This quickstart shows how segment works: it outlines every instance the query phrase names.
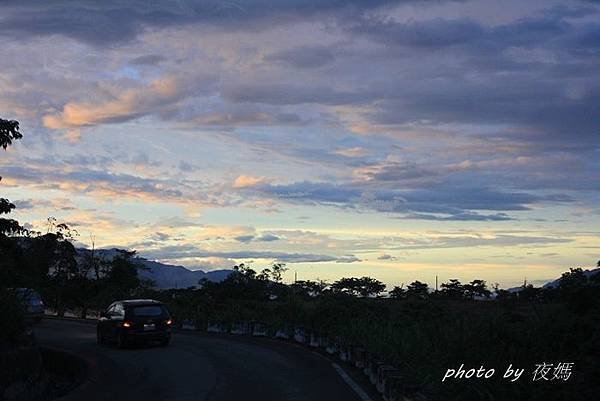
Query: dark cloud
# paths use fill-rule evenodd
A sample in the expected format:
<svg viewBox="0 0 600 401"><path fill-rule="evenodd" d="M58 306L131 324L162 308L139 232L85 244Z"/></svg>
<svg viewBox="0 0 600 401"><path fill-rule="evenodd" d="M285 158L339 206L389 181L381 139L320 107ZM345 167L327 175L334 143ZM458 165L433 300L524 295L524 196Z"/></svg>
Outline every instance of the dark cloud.
<svg viewBox="0 0 600 401"><path fill-rule="evenodd" d="M422 189L393 190L389 189L373 189L360 184L334 185L326 183L299 182L287 185L275 185L267 184L254 187L247 191L257 193L261 196L273 197L296 203L331 205L352 208L363 208L383 212L407 214L402 218L427 220L484 221L503 221L513 219L504 212L529 210L531 205L547 202L572 202L571 197L560 195L537 195L525 192L500 191L484 187L470 186L438 185ZM480 214L474 211L499 211L494 214Z"/></svg>
<svg viewBox="0 0 600 401"><path fill-rule="evenodd" d="M259 236L251 235L242 235L234 237L235 240L239 242L245 243L256 242L269 242L276 241L281 239L281 237L268 233L266 233Z"/></svg>
<svg viewBox="0 0 600 401"><path fill-rule="evenodd" d="M333 185L325 183L318 183L305 181L286 185L272 185L268 184L255 187L258 192L275 197L292 201L302 201L320 203L326 203L341 204L349 202L351 199L360 197L361 193L360 189Z"/></svg>
<svg viewBox="0 0 600 401"><path fill-rule="evenodd" d="M134 197L153 197L164 200L182 200L183 192L169 184L169 180L162 180L147 178L125 174L113 174L109 172L82 168L76 171L46 170L32 166L26 168L18 166L5 166L2 171L6 171L6 176L17 179L24 183L40 185L52 189L64 188L70 185L80 193L99 193L108 196L118 194Z"/></svg>
<svg viewBox="0 0 600 401"><path fill-rule="evenodd" d="M29 210L40 207L41 208L47 208L52 206L52 202L45 200L24 199L22 200L16 200L12 202L18 210Z"/></svg>
<svg viewBox="0 0 600 401"><path fill-rule="evenodd" d="M505 125L520 130L520 140L535 143L556 143L556 147L577 143L582 147L587 147L596 142L600 129L597 120L592 117L600 105L600 93L597 49L600 45L600 24L592 22L576 23L566 18L578 18L598 14L598 9L589 7L562 7L551 9L544 13L495 26L488 26L470 19L438 19L401 22L387 19L367 18L350 22L348 30L354 34L388 45L384 51L389 54L388 60L397 57L409 58L417 64L419 56L423 65L421 70L408 71L410 75L370 87L368 94L376 93L377 103L369 118L373 123L387 125L418 124L425 121L429 124L470 124ZM437 59L432 50L439 52Z"/></svg>
<svg viewBox="0 0 600 401"><path fill-rule="evenodd" d="M156 250L151 250L143 251L145 257L153 259L203 258L204 257L216 257L234 259L271 259L289 263L307 263L330 262L350 263L358 261L353 255L347 255L342 257L338 257L329 255L301 253L293 253L266 251L212 251L202 250L192 245L180 245L176 246L166 246Z"/></svg>
<svg viewBox="0 0 600 401"><path fill-rule="evenodd" d="M140 56L135 58L131 60L131 64L136 65L156 65L168 59L164 56L155 54L150 54L148 55Z"/></svg>
<svg viewBox="0 0 600 401"><path fill-rule="evenodd" d="M456 248L482 246L507 247L524 246L534 245L539 246L573 242L573 239L563 238L532 236L506 235L498 235L490 237L474 236L440 237L430 240L417 241L417 243L406 245L400 245L394 249L423 249L446 248Z"/></svg>
<svg viewBox="0 0 600 401"><path fill-rule="evenodd" d="M199 170L200 168L194 165L183 160L181 160L178 165L178 169L182 171L183 172L193 172Z"/></svg>
<svg viewBox="0 0 600 401"><path fill-rule="evenodd" d="M353 34L365 36L379 43L425 48L427 49L438 48L467 43L475 40L483 35L486 30L478 23L469 19L455 20L447 20L439 18L434 20L424 21L411 21L404 23L376 18L361 19L358 24L353 23L350 29Z"/></svg>
<svg viewBox="0 0 600 401"><path fill-rule="evenodd" d="M152 240L158 242L169 240L172 237L169 234L160 232L155 232L151 237Z"/></svg>
<svg viewBox="0 0 600 401"><path fill-rule="evenodd" d="M265 233L267 234L263 234L255 239L258 241L269 242L281 240L281 237L278 236L273 234Z"/></svg>
<svg viewBox="0 0 600 401"><path fill-rule="evenodd" d="M278 61L283 62L298 68L316 68L321 67L334 61L335 58L330 48L326 47L320 47L302 46L278 52L267 56L266 59L270 61Z"/></svg>
<svg viewBox="0 0 600 401"><path fill-rule="evenodd" d="M391 181L395 182L407 180L412 180L426 178L431 178L436 176L440 173L432 168L420 165L414 162L389 162L377 166L371 169L367 168L363 174L368 180L385 181Z"/></svg>
<svg viewBox="0 0 600 401"><path fill-rule="evenodd" d="M418 213L411 213L401 218L406 219L421 220L440 221L501 221L514 220L505 213L498 213L489 215L484 215L475 213L467 212L463 212L461 213L453 214L444 216L440 216L432 214Z"/></svg>
<svg viewBox="0 0 600 401"><path fill-rule="evenodd" d="M336 259L336 263L350 263L359 262L362 260L353 255L347 255Z"/></svg>
<svg viewBox="0 0 600 401"><path fill-rule="evenodd" d="M226 99L233 102L241 102L256 103L272 105L296 105L310 103L314 103L330 105L340 105L356 103L363 103L373 98L371 96L367 98L365 93L340 91L334 89L327 86L318 86L302 85L287 83L267 83L266 82L253 84L241 84L233 86L228 86L223 89L222 96Z"/></svg>
<svg viewBox="0 0 600 401"><path fill-rule="evenodd" d="M255 238L254 235L240 235L242 236L238 236L234 237L235 240L239 242L245 243L249 243Z"/></svg>
<svg viewBox="0 0 600 401"><path fill-rule="evenodd" d="M379 256L376 258L379 260L396 260L397 258L391 255L387 254L383 254Z"/></svg>
<svg viewBox="0 0 600 401"><path fill-rule="evenodd" d="M391 0L358 0L288 1L250 0L239 3L225 2L214 0L183 0L175 2L151 2L140 0L121 1L110 0L100 3L91 0L73 1L26 1L3 1L3 15L0 26L0 34L18 39L36 36L63 35L96 46L105 46L123 43L132 40L145 29L196 24L218 25L226 29L240 29L244 28L261 29L266 19L272 24L289 22L294 19L335 11L339 13L344 10L363 10L400 2Z"/></svg>
<svg viewBox="0 0 600 401"><path fill-rule="evenodd" d="M398 21L382 17L365 17L346 22L346 26L349 31L356 35L367 37L378 43L384 43L390 45L407 47L413 50L421 48L428 51L458 46L462 50L487 53L517 46L536 47L547 45L553 46L557 40L566 40L580 28L567 21L566 18L580 18L598 13L598 9L591 7L569 7L563 6L549 9L540 15L522 18L504 24L489 26L475 20L466 18L449 19L441 18L426 20L418 20Z"/></svg>

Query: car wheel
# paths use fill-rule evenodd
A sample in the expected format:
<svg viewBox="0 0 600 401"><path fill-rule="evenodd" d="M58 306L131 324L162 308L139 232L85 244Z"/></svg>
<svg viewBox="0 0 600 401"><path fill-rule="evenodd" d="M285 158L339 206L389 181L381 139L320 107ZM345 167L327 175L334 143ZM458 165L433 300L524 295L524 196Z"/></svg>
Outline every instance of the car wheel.
<svg viewBox="0 0 600 401"><path fill-rule="evenodd" d="M123 333L119 333L117 337L117 348L122 349L126 348L128 344L125 337Z"/></svg>
<svg viewBox="0 0 600 401"><path fill-rule="evenodd" d="M170 338L165 338L167 339L161 339L159 343L161 347L166 347L168 346L170 342Z"/></svg>
<svg viewBox="0 0 600 401"><path fill-rule="evenodd" d="M105 341L99 329L97 329L97 343L101 345L105 343Z"/></svg>

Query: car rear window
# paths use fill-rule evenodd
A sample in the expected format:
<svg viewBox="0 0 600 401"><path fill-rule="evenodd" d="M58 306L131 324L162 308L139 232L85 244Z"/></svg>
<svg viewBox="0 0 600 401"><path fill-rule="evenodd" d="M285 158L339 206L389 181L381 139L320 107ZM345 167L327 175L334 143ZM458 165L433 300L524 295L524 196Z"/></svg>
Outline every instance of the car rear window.
<svg viewBox="0 0 600 401"><path fill-rule="evenodd" d="M147 305L145 306L136 306L131 308L132 316L146 317L150 317L159 316L163 314L163 310L162 306L158 305Z"/></svg>

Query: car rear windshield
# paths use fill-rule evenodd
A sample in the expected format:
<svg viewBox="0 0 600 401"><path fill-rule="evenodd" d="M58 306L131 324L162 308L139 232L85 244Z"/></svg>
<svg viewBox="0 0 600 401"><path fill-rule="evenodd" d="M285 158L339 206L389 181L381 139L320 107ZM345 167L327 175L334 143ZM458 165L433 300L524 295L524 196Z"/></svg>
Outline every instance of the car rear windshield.
<svg viewBox="0 0 600 401"><path fill-rule="evenodd" d="M162 306L158 305L146 305L142 306L136 306L131 308L131 312L133 316L144 317L152 317L159 316L163 314L163 310Z"/></svg>

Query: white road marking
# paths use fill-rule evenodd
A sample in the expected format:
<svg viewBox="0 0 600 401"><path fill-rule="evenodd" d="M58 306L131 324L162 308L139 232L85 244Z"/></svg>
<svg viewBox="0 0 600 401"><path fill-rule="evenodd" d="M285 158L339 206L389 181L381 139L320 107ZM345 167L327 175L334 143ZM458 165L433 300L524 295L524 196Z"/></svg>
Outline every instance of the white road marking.
<svg viewBox="0 0 600 401"><path fill-rule="evenodd" d="M332 363L333 367L347 384L355 391L362 401L373 401L365 391L345 372L341 366L336 363Z"/></svg>

